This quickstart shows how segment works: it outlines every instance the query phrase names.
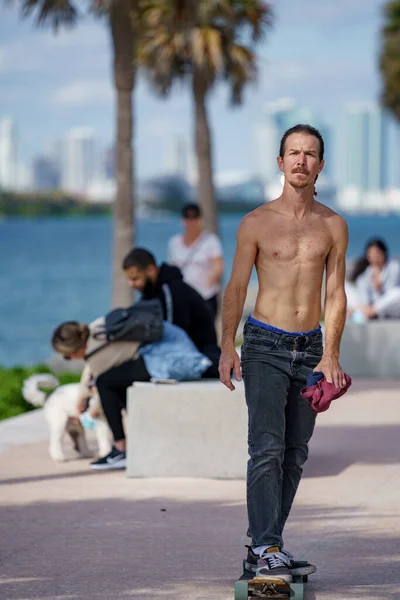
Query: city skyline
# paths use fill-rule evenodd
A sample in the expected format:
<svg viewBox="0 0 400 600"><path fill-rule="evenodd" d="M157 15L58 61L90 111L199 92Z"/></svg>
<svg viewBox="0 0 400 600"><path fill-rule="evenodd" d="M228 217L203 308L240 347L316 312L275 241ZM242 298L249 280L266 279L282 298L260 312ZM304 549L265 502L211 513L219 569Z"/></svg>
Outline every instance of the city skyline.
<svg viewBox="0 0 400 600"><path fill-rule="evenodd" d="M227 90L221 85L210 98L210 117L214 139L215 172L255 169L256 153L253 142L253 130L262 119L264 104L278 97L293 97L296 103L309 106L320 114L323 120L332 124L336 141L333 149L334 179L341 177L340 157L344 126L340 109L347 101L369 101L378 99L380 86L377 64L378 34L381 21L382 0L373 0L369 2L337 0L334 4L323 5L315 0L304 0L300 10L296 0L288 0L284 3L272 2L275 15L275 25L259 49L260 76L258 85L247 88L243 109L228 110ZM30 21L21 21L16 10L3 8L0 29L1 114L11 114L19 124L21 139L20 156L25 165L51 141L64 136L66 131L77 126L87 126L96 130L102 148L112 145L114 122L110 64L111 59L106 28L97 21L86 19L74 30L59 33L56 37L49 31L37 30ZM187 89L178 89L167 102L156 98L140 77L135 99L137 163L136 171L141 178L162 170L163 153L153 150L163 147L174 134L184 139L187 147L192 146L192 111L190 94Z"/></svg>
<svg viewBox="0 0 400 600"><path fill-rule="evenodd" d="M283 133L296 123L307 123L317 128L323 136L325 143L325 167L320 178L320 186L336 186L340 188L358 190L358 194L400 187L400 178L397 169L400 143L400 128L388 112L374 102L345 104L344 113L346 121L344 163L344 179L341 185L333 176L332 147L335 141L335 129L321 118L320 114L308 106L297 105L293 98L278 98L264 106L263 120L258 124L253 141L257 159L251 170L230 170L215 172L216 185L234 185L238 182L257 178L265 185L271 184L275 191L279 173L276 162L276 156ZM58 181L56 187L93 196L107 180L112 179L114 166L113 147L101 148L98 142L98 133L87 126L68 130L64 137L47 145L47 149L34 157L32 182L39 189L44 187L38 183L46 180L50 182ZM196 184L196 178L193 151L182 136L172 134L170 138L165 140L162 149L163 160L160 170L152 172L151 176L170 175L185 178L192 184ZM0 119L0 124L8 124L7 132L13 130L13 144L8 140L2 140L0 126L0 158L5 159L4 148L20 146L15 134L15 123L10 119ZM46 183L44 188L55 187ZM0 159L0 176L2 163Z"/></svg>

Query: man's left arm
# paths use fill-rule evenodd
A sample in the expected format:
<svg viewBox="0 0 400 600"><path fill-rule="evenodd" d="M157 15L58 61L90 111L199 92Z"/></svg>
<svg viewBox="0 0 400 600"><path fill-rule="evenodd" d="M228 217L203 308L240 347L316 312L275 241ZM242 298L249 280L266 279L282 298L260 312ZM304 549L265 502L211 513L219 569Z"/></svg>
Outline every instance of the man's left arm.
<svg viewBox="0 0 400 600"><path fill-rule="evenodd" d="M346 382L343 371L339 363L340 343L344 328L346 317L346 309L347 301L345 291L346 255L348 243L348 231L346 223L341 217L337 217L337 221L334 225L333 234L333 243L326 262L325 322L325 350L322 358L315 370L323 372L327 381L335 384L336 388L340 389L345 386Z"/></svg>

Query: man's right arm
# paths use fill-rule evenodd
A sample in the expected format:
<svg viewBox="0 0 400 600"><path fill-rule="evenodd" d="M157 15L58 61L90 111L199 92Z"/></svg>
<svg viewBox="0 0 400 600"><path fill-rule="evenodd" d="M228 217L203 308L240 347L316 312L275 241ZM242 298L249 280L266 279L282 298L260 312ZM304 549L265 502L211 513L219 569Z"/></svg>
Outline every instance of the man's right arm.
<svg viewBox="0 0 400 600"><path fill-rule="evenodd" d="M221 347L222 351L219 370L221 381L231 390L235 389L230 379L232 369L237 380L241 379L239 358L235 350L235 336L242 314L247 292L248 285L257 254L257 244L255 234L255 217L253 213L244 218L239 227L237 235L237 244L232 269L232 274L224 294L222 313L222 340Z"/></svg>

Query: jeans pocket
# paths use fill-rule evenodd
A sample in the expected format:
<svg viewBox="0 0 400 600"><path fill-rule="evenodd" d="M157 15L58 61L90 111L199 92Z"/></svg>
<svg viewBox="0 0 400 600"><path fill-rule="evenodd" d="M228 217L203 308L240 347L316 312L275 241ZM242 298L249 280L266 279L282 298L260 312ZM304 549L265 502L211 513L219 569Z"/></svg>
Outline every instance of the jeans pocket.
<svg viewBox="0 0 400 600"><path fill-rule="evenodd" d="M277 345L277 339L267 335L250 334L245 336L244 342L241 351L242 361L249 360L257 360L258 356L262 356L267 353L270 353L274 351Z"/></svg>

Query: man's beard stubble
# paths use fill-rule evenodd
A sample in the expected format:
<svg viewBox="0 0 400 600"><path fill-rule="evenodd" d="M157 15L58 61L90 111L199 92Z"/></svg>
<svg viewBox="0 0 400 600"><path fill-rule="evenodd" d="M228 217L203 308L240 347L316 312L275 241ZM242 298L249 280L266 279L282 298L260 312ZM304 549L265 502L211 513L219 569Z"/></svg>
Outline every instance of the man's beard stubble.
<svg viewBox="0 0 400 600"><path fill-rule="evenodd" d="M142 296L147 298L151 298L154 295L155 291L155 285L152 280L148 277L147 276L142 292Z"/></svg>

